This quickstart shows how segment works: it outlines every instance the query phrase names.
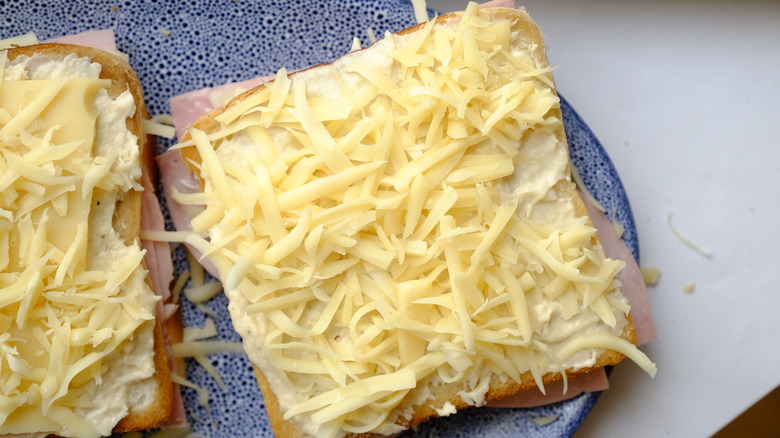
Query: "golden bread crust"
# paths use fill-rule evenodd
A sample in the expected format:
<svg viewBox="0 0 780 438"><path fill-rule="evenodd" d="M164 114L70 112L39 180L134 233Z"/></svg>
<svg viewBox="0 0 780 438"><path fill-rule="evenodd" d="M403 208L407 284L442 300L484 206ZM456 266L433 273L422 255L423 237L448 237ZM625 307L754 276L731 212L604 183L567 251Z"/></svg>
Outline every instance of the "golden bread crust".
<svg viewBox="0 0 780 438"><path fill-rule="evenodd" d="M253 364L253 367L258 385L261 391L270 423L274 432L274 435L278 438L301 438L304 436L299 428L297 428L290 422L284 419L277 396L272 390L266 377L257 366Z"/></svg>

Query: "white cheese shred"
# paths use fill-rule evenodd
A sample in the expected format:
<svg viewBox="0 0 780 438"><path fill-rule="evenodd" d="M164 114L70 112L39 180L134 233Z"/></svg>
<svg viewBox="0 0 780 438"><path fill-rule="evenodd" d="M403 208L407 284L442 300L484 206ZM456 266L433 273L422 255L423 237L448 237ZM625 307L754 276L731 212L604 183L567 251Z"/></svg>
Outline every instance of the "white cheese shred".
<svg viewBox="0 0 780 438"><path fill-rule="evenodd" d="M667 222L668 226L677 239L686 246L692 250L706 258L711 259L715 258L712 252L706 250L687 236L677 229L674 225L672 221L672 215L670 212L667 217Z"/></svg>
<svg viewBox="0 0 780 438"><path fill-rule="evenodd" d="M578 188L583 194L588 201L600 211L604 214L606 211L605 207L602 206L590 192L582 179L575 165L571 165L571 172L572 178L575 182Z"/></svg>
<svg viewBox="0 0 780 438"><path fill-rule="evenodd" d="M413 7L415 18L418 24L428 21L428 17L427 6L426 0L411 0Z"/></svg>
<svg viewBox="0 0 780 438"><path fill-rule="evenodd" d="M531 420L535 423L540 426L545 426L557 420L560 416L560 414L556 414L556 415L537 417L533 417Z"/></svg>
<svg viewBox="0 0 780 438"><path fill-rule="evenodd" d="M170 124L163 123L157 119L158 120L152 119L144 119L142 120L144 131L149 134L159 136L164 138L171 139L175 137L175 127Z"/></svg>
<svg viewBox="0 0 780 438"><path fill-rule="evenodd" d="M660 279L661 273L659 268L655 266L651 266L647 267L641 267L640 270L644 283L648 286L656 286Z"/></svg>
<svg viewBox="0 0 780 438"><path fill-rule="evenodd" d="M0 39L0 50L9 49L15 47L20 47L34 45L39 43L37 36L34 32L30 31L26 33L18 36L17 36L4 39Z"/></svg>

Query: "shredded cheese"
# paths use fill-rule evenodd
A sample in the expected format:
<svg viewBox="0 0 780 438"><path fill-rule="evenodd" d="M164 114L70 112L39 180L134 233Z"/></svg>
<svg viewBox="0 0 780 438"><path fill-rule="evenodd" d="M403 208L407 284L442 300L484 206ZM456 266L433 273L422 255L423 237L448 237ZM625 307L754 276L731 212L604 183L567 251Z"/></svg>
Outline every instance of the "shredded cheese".
<svg viewBox="0 0 780 438"><path fill-rule="evenodd" d="M30 31L22 35L17 36L0 40L0 50L9 49L15 47L27 46L31 45L38 44L38 38L34 32Z"/></svg>
<svg viewBox="0 0 780 438"><path fill-rule="evenodd" d="M532 418L531 420L535 423L540 426L545 426L553 422L559 418L561 414L556 414L556 415L537 417Z"/></svg>
<svg viewBox="0 0 780 438"><path fill-rule="evenodd" d="M190 270L185 270L175 279L174 285L171 289L171 295L172 297L171 302L176 303L180 302L180 296L183 289L185 285L190 278L191 272Z"/></svg>
<svg viewBox="0 0 780 438"><path fill-rule="evenodd" d="M64 436L105 436L128 411L130 385L149 379L155 371L152 361L153 318L157 299L144 281L146 273L141 261L144 253L137 243L126 244L112 225L116 202L130 189L140 189L140 165L136 136L123 128L135 109L129 90L112 100L106 91L111 82L79 73L46 79L27 79L26 64L9 63L26 73L21 77L6 77L7 57L5 52L0 52L0 253L0 356L0 380L3 384L0 406L0 434L33 431ZM104 130L127 142L106 140ZM123 370L125 360L134 360L131 371ZM106 121L114 111L116 126ZM95 107L108 104L99 115ZM76 59L82 62L89 69L89 60ZM128 371L120 380L116 374Z"/></svg>
<svg viewBox="0 0 780 438"><path fill-rule="evenodd" d="M648 358L619 337L627 323L624 302L615 276L624 263L606 258L585 218L575 218L572 205L557 197L556 184L570 184L565 144L549 139L562 122L553 113L559 101L550 88L549 72L512 47L510 22L485 22L476 3L471 3L459 24L434 27L432 22L409 36L387 36L367 50L385 50L378 56L347 55L332 67L288 75L281 70L276 81L233 104L215 119L220 127L208 133L192 129L182 147L195 147L200 155L199 174L204 183L203 194L188 199L207 206L192 222L195 234L185 239L217 265L236 327L243 336L250 359L262 369L280 399L284 416L310 435L340 436L348 432L394 434L400 406L419 396L421 382L435 378L454 383L478 375L460 397L469 404L482 405L493 373L518 381L528 372L543 390L542 375L562 372L580 362L581 350L611 349L624 353L651 372ZM592 321L595 334L582 341L570 332L559 333L551 320ZM514 181L548 165L546 155L563 155L544 176L528 183ZM209 343L177 346L177 356L207 351ZM347 108L335 113L332 102L343 102ZM528 138L527 147L511 139ZM558 214L548 221L543 210Z"/></svg>
<svg viewBox="0 0 780 438"><path fill-rule="evenodd" d="M201 406L205 408L209 407L209 390L198 385L175 373L171 373L171 378L172 382L191 389L195 390L198 395L198 401Z"/></svg>
<svg viewBox="0 0 780 438"><path fill-rule="evenodd" d="M192 286L192 287L183 289L183 291L188 300L193 303L202 303L211 299L222 291L222 285L218 282L212 282L197 286Z"/></svg>
<svg viewBox="0 0 780 438"><path fill-rule="evenodd" d="M640 269L643 280L646 285L651 286L655 286L658 282L661 276L661 272L659 268L655 266L648 267L641 267Z"/></svg>
<svg viewBox="0 0 780 438"><path fill-rule="evenodd" d="M587 188L582 179L576 167L571 165L571 170L572 178L575 182L578 188L583 194L587 200L601 212L606 212L606 210L595 198L590 192Z"/></svg>
<svg viewBox="0 0 780 438"><path fill-rule="evenodd" d="M243 352L242 343L219 341L193 341L180 343L172 345L172 354L174 358L179 358L203 356L218 353L238 353Z"/></svg>
<svg viewBox="0 0 780 438"><path fill-rule="evenodd" d="M372 29L370 27L366 29L366 33L372 45L374 43L378 40L377 39Z"/></svg>
<svg viewBox="0 0 780 438"><path fill-rule="evenodd" d="M164 138L171 139L175 136L175 127L170 123L164 123L163 120L170 120L166 118L153 118L151 119L143 119L142 121L145 132L149 134L159 136Z"/></svg>
<svg viewBox="0 0 780 438"><path fill-rule="evenodd" d="M426 0L411 0L412 3L417 23L422 23L428 21L428 17Z"/></svg>
<svg viewBox="0 0 780 438"><path fill-rule="evenodd" d="M670 212L667 217L667 223L670 229L677 239L686 246L704 257L710 259L714 258L714 254L708 251L703 248L698 244L680 231L673 225L672 219L672 215Z"/></svg>

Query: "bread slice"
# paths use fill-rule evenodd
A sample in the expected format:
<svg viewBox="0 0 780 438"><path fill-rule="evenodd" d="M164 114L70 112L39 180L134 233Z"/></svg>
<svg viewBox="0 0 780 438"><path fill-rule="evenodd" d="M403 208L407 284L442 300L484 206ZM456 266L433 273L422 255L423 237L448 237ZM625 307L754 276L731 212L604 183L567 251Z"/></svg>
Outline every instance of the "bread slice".
<svg viewBox="0 0 780 438"><path fill-rule="evenodd" d="M282 70L273 83L249 90L195 122L181 142L181 154L201 184L203 196L180 196L177 202L207 205L205 211L192 221L193 230L209 239L188 239L217 266L230 301L231 316L255 369L274 432L281 437L390 435L427 420L599 367L616 364L627 354L652 374L652 365L637 348L627 305L614 276L623 263L605 258L584 206L569 178L570 164L558 101L539 29L526 12L502 8L481 9L473 2L466 11L443 15L325 65L289 74ZM555 257L545 252L577 235L576 248L563 243ZM485 155L507 157L500 164ZM540 234L525 234L528 226Z"/></svg>
<svg viewBox="0 0 780 438"><path fill-rule="evenodd" d="M173 397L168 358L163 333L163 323L174 337L182 331L181 317L178 313L163 322L159 319L150 320L141 325L134 336L122 347L122 351L116 351L109 356L107 364L116 363L116 357L121 357L124 351L133 350L147 342L153 347L144 355L149 355L153 368L153 375L147 378L128 381L130 403L127 414L112 428L114 432L127 432L165 425L169 420L173 407ZM132 95L135 111L125 121L127 130L137 138L138 158L147 170L153 165L154 145L152 137L144 133L142 121L149 117L145 106L140 82L134 71L127 62L116 56L100 50L74 45L51 43L15 48L6 51L9 62L21 56L31 57L35 56L58 60L70 57L85 58L90 62L100 65L100 79L110 80L107 90L109 97L114 100L127 91ZM138 245L141 225L141 208L140 175L137 175L132 188L118 195L111 222L118 237L127 245ZM149 277L144 277L146 286L141 293L145 300L154 303ZM108 374L117 378L118 374Z"/></svg>

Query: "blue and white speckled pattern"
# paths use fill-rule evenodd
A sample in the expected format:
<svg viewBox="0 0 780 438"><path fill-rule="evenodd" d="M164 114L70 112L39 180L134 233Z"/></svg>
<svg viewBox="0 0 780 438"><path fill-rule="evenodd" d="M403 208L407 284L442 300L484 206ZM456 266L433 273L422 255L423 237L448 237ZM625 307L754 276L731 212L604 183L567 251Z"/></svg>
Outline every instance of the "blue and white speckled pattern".
<svg viewBox="0 0 780 438"><path fill-rule="evenodd" d="M272 73L282 67L292 70L330 61L349 50L353 35L368 43L366 31L369 27L380 37L386 30L396 31L415 23L410 3L405 0L273 0L252 2L247 0L167 2L154 0L142 1L58 1L0 0L0 39L33 30L42 39L96 29L114 28L119 49L128 54L144 88L147 105L151 114L170 113L168 99L183 92ZM249 361L242 355L215 355L209 358L225 381L225 391L197 364L188 361L188 378L210 391L210 410L199 407L196 392L187 388L182 390L193 432L207 437L273 437ZM404 434L408 437L553 437L570 436L594 406L599 394L584 394L571 400L536 409L471 409L449 418L434 420ZM564 100L562 107L573 160L594 196L614 213L626 229L625 237L631 250L638 256L636 232L629 204L617 174L606 153L586 125ZM220 340L240 341L232 329L224 294L206 304L214 312ZM182 306L186 326L202 326L207 316L186 301ZM182 249L175 251L176 275L187 265ZM549 425L539 426L531 419L553 415L560 416ZM165 151L173 142L158 140L158 151Z"/></svg>

